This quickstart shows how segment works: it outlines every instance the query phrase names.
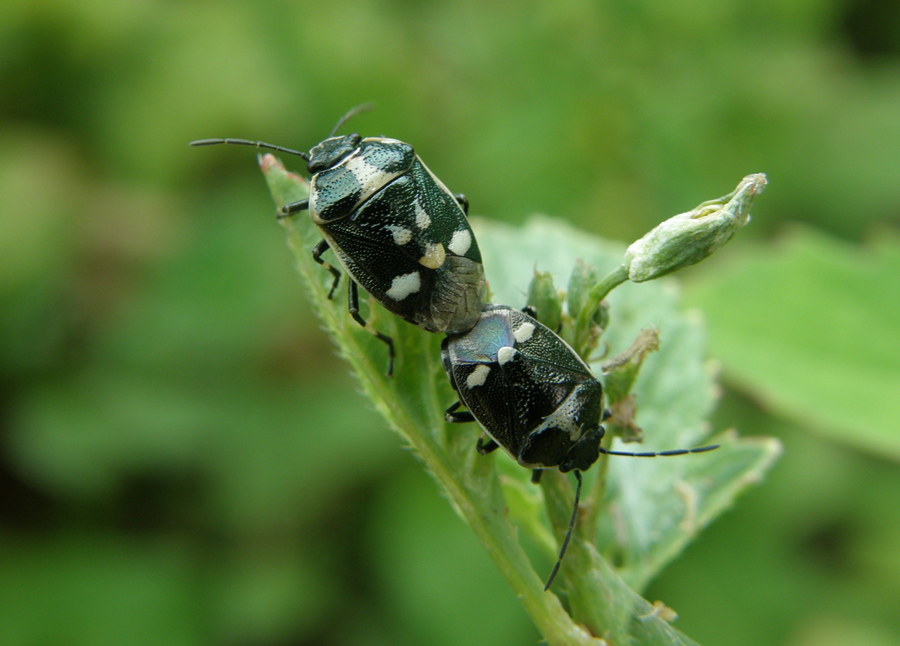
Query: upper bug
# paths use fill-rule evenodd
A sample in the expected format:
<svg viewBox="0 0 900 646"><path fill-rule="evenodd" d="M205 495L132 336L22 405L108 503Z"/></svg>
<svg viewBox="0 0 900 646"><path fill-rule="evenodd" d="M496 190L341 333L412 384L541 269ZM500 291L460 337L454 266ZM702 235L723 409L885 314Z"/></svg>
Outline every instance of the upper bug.
<svg viewBox="0 0 900 646"><path fill-rule="evenodd" d="M460 399L446 410L446 420L455 423L477 421L489 440L479 439L475 448L483 455L501 447L523 467L534 469L533 482L539 481L542 469L557 468L562 472L574 471L577 483L573 513L557 562L545 586L546 591L552 584L566 550L576 518L581 487L581 472L591 467L601 454L647 457L679 455L713 450L715 446L657 452L630 453L606 450L600 444L605 432L601 422L607 417L602 404L603 388L588 366L569 345L556 334L527 313L506 306L488 304L470 331L445 338L442 344L442 361L451 384ZM469 411L455 412L463 404Z"/></svg>
<svg viewBox="0 0 900 646"><path fill-rule="evenodd" d="M333 136L348 118L370 107L367 103L351 110L340 119L330 135L307 153L265 143L239 139L208 139L191 142L192 146L231 144L252 146L296 155L306 160L311 177L309 198L281 207L280 218L306 209L324 237L312 250L313 259L327 268L334 277L329 297L333 296L341 274L320 257L330 246L350 278L348 292L349 310L353 318L389 346L389 376L392 372L394 352L392 339L370 327L359 313L358 284L389 311L430 332L461 333L475 325L485 301L486 287L480 251L467 219L468 202L463 194L454 194L429 170L409 144L385 137L362 138L359 134Z"/></svg>

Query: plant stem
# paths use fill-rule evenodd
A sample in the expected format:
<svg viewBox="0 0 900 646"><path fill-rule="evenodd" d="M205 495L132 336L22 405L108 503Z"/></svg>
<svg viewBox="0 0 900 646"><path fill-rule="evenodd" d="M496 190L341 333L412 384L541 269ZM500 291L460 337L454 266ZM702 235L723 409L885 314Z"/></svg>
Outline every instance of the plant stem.
<svg viewBox="0 0 900 646"><path fill-rule="evenodd" d="M628 280L628 268L623 264L608 274L592 288L576 320L576 351L583 356L586 352L592 320L602 301L615 287Z"/></svg>

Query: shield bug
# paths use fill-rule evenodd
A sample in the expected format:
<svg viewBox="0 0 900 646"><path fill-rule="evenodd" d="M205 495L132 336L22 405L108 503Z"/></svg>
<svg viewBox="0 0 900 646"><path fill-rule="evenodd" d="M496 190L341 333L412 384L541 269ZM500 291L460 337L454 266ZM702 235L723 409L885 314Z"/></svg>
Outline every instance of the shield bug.
<svg viewBox="0 0 900 646"><path fill-rule="evenodd" d="M554 332L526 313L506 306L487 304L472 330L446 337L442 344L442 362L452 386L460 398L446 410L446 420L453 423L478 422L488 439L479 438L476 448L483 455L501 447L522 466L534 470L532 481L538 482L543 469L557 468L563 473L573 471L577 481L573 513L557 562L545 585L547 591L556 576L569 542L576 518L582 482L581 472L590 468L601 454L641 457L671 456L714 450L715 446L657 452L632 453L606 450L600 444L606 429L600 424L607 416L602 404L603 388L588 366L569 345ZM457 412L462 404L469 410Z"/></svg>
<svg viewBox="0 0 900 646"><path fill-rule="evenodd" d="M467 218L468 202L463 194L454 194L427 168L410 144L386 137L363 138L357 134L334 136L348 118L371 106L363 104L343 115L329 136L306 153L261 142L238 139L208 139L191 142L193 146L232 144L251 146L296 155L306 160L311 177L309 198L281 207L280 218L306 209L324 237L312 250L312 258L331 272L334 278L328 298L332 298L339 283L340 272L320 257L330 247L349 276L348 309L354 320L387 344L389 351L389 376L393 369L394 348L392 339L368 325L359 312L358 286L362 286L374 299L392 313L430 332L454 334L466 331L476 323L484 306L486 287L480 252Z"/></svg>

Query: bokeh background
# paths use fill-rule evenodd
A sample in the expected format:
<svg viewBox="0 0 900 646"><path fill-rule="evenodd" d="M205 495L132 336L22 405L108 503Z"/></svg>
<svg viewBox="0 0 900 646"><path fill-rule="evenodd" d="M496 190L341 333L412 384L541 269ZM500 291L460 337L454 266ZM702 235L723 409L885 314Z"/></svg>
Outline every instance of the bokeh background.
<svg viewBox="0 0 900 646"><path fill-rule="evenodd" d="M714 426L781 438L787 450L771 476L707 531L646 593L680 612L676 627L703 644L900 644L900 340L900 5L893 0L470 1L176 2L93 0L6 0L0 8L0 643L14 645L241 645L524 644L540 638L483 552L416 461L369 408L309 312L252 149L188 149L187 141L211 136L248 137L308 150L349 106L374 99L378 110L355 118L352 130L410 141L451 190L466 192L474 215L515 223L538 211L626 243L669 216L730 191L745 173L766 171L772 184L754 208L755 220L719 257L683 273L686 306L701 308L708 320L711 356L720 358L724 393Z"/></svg>

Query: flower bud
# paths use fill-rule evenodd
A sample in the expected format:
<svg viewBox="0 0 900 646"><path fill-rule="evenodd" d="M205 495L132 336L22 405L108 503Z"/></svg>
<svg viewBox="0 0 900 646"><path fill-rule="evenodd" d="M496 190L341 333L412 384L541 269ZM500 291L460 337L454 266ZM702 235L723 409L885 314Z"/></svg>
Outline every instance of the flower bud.
<svg viewBox="0 0 900 646"><path fill-rule="evenodd" d="M767 182L765 174L760 173L746 176L733 192L721 198L705 202L688 212L677 215L662 223L627 248L624 264L628 269L628 278L633 282L641 282L657 278L701 261L725 244L737 230L750 221L750 206L755 196L762 192Z"/></svg>
<svg viewBox="0 0 900 646"><path fill-rule="evenodd" d="M579 258L577 259L568 284L567 293L567 307L569 315L574 318L578 316L588 296L591 289L598 281L597 273L596 269Z"/></svg>
<svg viewBox="0 0 900 646"><path fill-rule="evenodd" d="M526 302L536 310L538 320L552 330L557 331L560 325L562 306L559 294L554 284L552 273L535 271L534 275L530 284Z"/></svg>

